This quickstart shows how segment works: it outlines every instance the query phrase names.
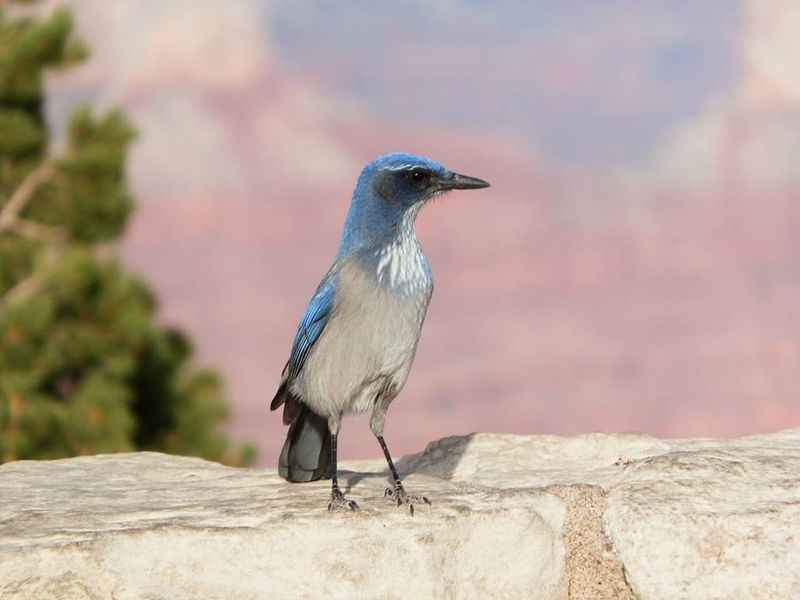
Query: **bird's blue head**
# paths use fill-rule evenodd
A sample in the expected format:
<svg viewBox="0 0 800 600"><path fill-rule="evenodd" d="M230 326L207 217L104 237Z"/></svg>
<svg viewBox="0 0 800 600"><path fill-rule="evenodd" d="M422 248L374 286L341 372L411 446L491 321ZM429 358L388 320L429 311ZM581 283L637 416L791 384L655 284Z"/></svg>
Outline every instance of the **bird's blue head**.
<svg viewBox="0 0 800 600"><path fill-rule="evenodd" d="M430 159L405 153L385 154L364 167L358 180L346 221L339 252L340 256L360 247L379 245L390 242L398 236L413 232L414 221L419 210L428 200L445 192L456 189L476 189L488 187L489 183L480 179L459 174Z"/></svg>

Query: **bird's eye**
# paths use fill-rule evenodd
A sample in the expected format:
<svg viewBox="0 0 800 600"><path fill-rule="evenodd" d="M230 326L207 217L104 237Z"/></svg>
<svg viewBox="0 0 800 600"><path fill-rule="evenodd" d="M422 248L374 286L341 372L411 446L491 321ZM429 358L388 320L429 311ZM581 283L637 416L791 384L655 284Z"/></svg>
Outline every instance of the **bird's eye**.
<svg viewBox="0 0 800 600"><path fill-rule="evenodd" d="M415 170L408 172L407 176L410 181L416 184L421 184L428 180L429 175L426 171L420 170Z"/></svg>

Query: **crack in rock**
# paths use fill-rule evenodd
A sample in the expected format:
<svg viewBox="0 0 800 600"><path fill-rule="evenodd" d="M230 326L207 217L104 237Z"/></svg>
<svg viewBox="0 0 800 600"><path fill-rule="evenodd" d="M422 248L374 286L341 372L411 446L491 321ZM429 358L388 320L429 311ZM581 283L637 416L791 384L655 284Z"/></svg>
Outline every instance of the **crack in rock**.
<svg viewBox="0 0 800 600"><path fill-rule="evenodd" d="M564 584L569 600L636 600L637 596L628 583L623 564L617 554L615 548L603 529L603 517L607 504L607 492L598 485L555 485L547 487L545 491L558 497L564 502L567 510L563 533L563 540L566 551L565 580Z"/></svg>

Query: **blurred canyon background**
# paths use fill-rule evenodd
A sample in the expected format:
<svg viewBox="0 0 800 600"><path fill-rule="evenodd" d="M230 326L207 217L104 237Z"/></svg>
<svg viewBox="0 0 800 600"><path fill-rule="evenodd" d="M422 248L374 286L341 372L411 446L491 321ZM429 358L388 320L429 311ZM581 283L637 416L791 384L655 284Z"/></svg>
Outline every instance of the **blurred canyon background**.
<svg viewBox="0 0 800 600"><path fill-rule="evenodd" d="M493 186L482 193L449 195L425 209L417 228L435 275L436 289L410 381L389 415L386 439L396 455L419 450L433 438L476 431L567 434L594 431L637 431L666 436L727 436L800 426L800 4L792 0L710 0L705 2L547 1L523 3L450 0L390 3L257 1L80 2L44 2L44 11L65 5L73 9L78 33L93 51L86 65L48 80L48 117L58 131L79 101L124 108L140 132L128 167L138 206L121 248L126 265L148 278L160 299L162 321L186 329L197 343L199 361L223 372L232 404L231 434L259 445L259 464L274 465L285 433L278 414L267 411L300 316L334 254L353 184L363 164L384 152L402 150L427 155L458 171L487 179ZM347 459L380 455L364 418L345 421L340 453Z"/></svg>

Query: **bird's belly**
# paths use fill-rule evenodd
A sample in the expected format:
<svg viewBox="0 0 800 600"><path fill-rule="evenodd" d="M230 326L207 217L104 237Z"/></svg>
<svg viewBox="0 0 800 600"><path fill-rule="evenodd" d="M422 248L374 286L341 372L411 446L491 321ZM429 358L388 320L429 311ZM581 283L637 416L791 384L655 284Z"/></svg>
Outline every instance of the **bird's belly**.
<svg viewBox="0 0 800 600"><path fill-rule="evenodd" d="M406 382L416 350L420 330L427 306L427 297L416 299L399 299L386 297L385 293L376 292L376 297L367 297L347 305L340 305L310 355L297 381L297 390L305 403L322 416L369 411L378 396L395 396Z"/></svg>

